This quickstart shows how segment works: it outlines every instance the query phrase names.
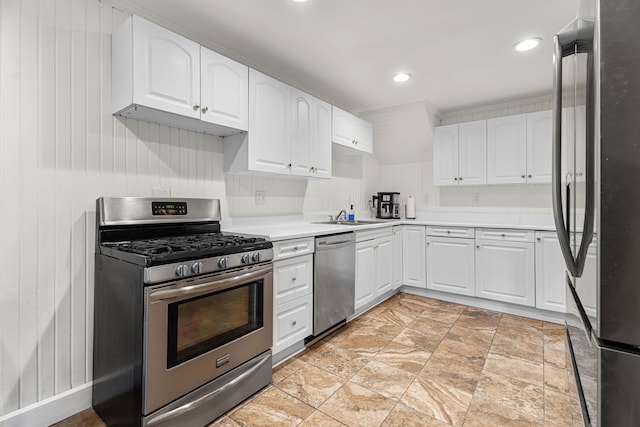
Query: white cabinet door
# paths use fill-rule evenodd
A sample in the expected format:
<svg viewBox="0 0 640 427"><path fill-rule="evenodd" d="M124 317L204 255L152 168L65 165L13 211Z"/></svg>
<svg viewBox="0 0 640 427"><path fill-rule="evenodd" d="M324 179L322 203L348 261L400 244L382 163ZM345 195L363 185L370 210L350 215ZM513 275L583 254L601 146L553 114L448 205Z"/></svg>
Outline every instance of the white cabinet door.
<svg viewBox="0 0 640 427"><path fill-rule="evenodd" d="M374 240L367 241L356 243L356 276L355 293L354 306L356 310L370 302L374 299L374 292L376 271L374 249Z"/></svg>
<svg viewBox="0 0 640 427"><path fill-rule="evenodd" d="M425 254L426 250L425 243L425 226L403 226L403 280L405 285L422 288L426 288L426 278L425 271L426 263Z"/></svg>
<svg viewBox="0 0 640 427"><path fill-rule="evenodd" d="M476 296L494 300L529 306L535 306L534 255L533 243L525 242L476 239Z"/></svg>
<svg viewBox="0 0 640 427"><path fill-rule="evenodd" d="M444 186L447 185L458 185L458 137L459 125L455 125L439 126L434 128L434 137L433 141L434 147L434 185Z"/></svg>
<svg viewBox="0 0 640 427"><path fill-rule="evenodd" d="M291 98L292 94L291 87L250 68L249 117L249 129L248 162L250 170L283 174L291 174Z"/></svg>
<svg viewBox="0 0 640 427"><path fill-rule="evenodd" d="M273 305L276 306L283 304L313 292L313 254L300 256L277 261L273 262L273 276L274 290Z"/></svg>
<svg viewBox="0 0 640 427"><path fill-rule="evenodd" d="M314 149L313 106L314 101L313 97L297 89L293 89L293 111L294 115L293 124L293 137L291 147L291 153L292 173L303 176L311 176L315 156Z"/></svg>
<svg viewBox="0 0 640 427"><path fill-rule="evenodd" d="M402 236L403 238L402 226L394 226L392 233L392 244L393 260L392 265L393 287L395 289L399 288L403 283L402 271L403 256L403 241Z"/></svg>
<svg viewBox="0 0 640 427"><path fill-rule="evenodd" d="M556 233L550 232L536 232L535 257L536 306L537 308L559 312L565 312L566 292L565 265Z"/></svg>
<svg viewBox="0 0 640 427"><path fill-rule="evenodd" d="M475 248L474 239L427 236L427 288L447 292L465 295L474 296L476 292L475 283Z"/></svg>
<svg viewBox="0 0 640 427"><path fill-rule="evenodd" d="M345 111L333 106L332 109L332 141L340 146L347 147L353 150L343 150L342 152L348 154L352 154L371 153L373 145L373 131L371 123L365 121Z"/></svg>
<svg viewBox="0 0 640 427"><path fill-rule="evenodd" d="M527 126L527 183L551 183L552 161L552 112L550 110L526 114Z"/></svg>
<svg viewBox="0 0 640 427"><path fill-rule="evenodd" d="M393 288L393 270L392 265L393 263L392 236L378 239L376 239L374 247L375 251L375 260L376 272L374 296L378 296L383 294Z"/></svg>
<svg viewBox="0 0 640 427"><path fill-rule="evenodd" d="M291 149L292 171L295 175L323 178L330 178L331 174L331 105L299 90L293 88L293 136Z"/></svg>
<svg viewBox="0 0 640 427"><path fill-rule="evenodd" d="M487 142L486 120L470 122L460 124L458 130L458 185L482 185L487 183L486 170L487 172L486 153Z"/></svg>
<svg viewBox="0 0 640 427"><path fill-rule="evenodd" d="M201 84L200 92L201 108L201 120L241 130L248 130L248 83L249 75L248 67L201 46L201 70L200 74Z"/></svg>
<svg viewBox="0 0 640 427"><path fill-rule="evenodd" d="M314 115L316 132L314 134L314 146L315 158L313 176L319 178L330 178L332 174L332 155L331 148L332 150L331 131L332 127L331 106L329 103L316 99L315 102Z"/></svg>
<svg viewBox="0 0 640 427"><path fill-rule="evenodd" d="M313 294L309 294L273 308L273 353L275 354L300 341L312 334L313 310Z"/></svg>
<svg viewBox="0 0 640 427"><path fill-rule="evenodd" d="M200 118L200 46L196 43L137 16L133 16L133 53L133 103L193 118Z"/></svg>
<svg viewBox="0 0 640 427"><path fill-rule="evenodd" d="M487 184L493 184L526 183L526 114L487 119Z"/></svg>

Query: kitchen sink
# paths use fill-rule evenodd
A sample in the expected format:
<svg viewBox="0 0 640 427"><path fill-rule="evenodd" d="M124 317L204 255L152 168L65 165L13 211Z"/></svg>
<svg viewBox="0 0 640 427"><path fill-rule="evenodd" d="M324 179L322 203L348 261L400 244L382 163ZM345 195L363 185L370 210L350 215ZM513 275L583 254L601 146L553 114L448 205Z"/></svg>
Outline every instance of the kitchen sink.
<svg viewBox="0 0 640 427"><path fill-rule="evenodd" d="M315 224L339 225L348 225L346 226L354 225L358 225L379 224L383 222L381 221L376 221L358 220L352 221L340 220L338 221L334 220L332 221L324 221L312 222Z"/></svg>

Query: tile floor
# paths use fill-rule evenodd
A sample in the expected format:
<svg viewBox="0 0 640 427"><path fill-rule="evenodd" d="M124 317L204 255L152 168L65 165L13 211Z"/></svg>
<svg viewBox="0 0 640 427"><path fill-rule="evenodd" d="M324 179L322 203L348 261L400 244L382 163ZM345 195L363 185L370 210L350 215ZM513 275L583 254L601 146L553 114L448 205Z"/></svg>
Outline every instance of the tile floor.
<svg viewBox="0 0 640 427"><path fill-rule="evenodd" d="M312 347L274 370L272 384L214 423L211 427L336 426L442 426L514 426L583 426L566 355L564 328L559 325L402 293L379 305ZM104 425L90 408L56 425L60 427Z"/></svg>

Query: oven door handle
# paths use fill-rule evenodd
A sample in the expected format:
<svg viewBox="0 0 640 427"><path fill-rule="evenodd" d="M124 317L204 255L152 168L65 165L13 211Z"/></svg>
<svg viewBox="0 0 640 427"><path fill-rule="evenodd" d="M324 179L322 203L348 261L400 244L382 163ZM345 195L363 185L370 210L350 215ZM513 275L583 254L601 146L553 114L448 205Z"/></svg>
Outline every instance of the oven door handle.
<svg viewBox="0 0 640 427"><path fill-rule="evenodd" d="M148 295L151 302L178 298L183 299L187 297L206 292L214 292L222 290L241 284L254 281L263 277L272 271L272 266L270 266L254 270L235 275L229 278L224 278L220 280L210 278L203 283L186 285L181 285L177 284L173 287L169 289L162 289L153 291Z"/></svg>

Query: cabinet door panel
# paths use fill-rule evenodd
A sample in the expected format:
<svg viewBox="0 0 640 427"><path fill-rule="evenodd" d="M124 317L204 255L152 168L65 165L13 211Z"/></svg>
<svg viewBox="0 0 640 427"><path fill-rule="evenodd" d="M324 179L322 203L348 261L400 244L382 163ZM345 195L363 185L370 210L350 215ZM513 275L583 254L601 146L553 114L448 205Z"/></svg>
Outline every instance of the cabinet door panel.
<svg viewBox="0 0 640 427"><path fill-rule="evenodd" d="M315 155L313 148L314 140L314 132L312 115L313 103L313 97L295 89L293 91L293 102L294 122L292 143L291 147L292 151L292 170L295 175L308 176L313 175L312 171Z"/></svg>
<svg viewBox="0 0 640 427"><path fill-rule="evenodd" d="M519 115L490 119L487 122L487 184L514 183L526 183L526 114Z"/></svg>
<svg viewBox="0 0 640 427"><path fill-rule="evenodd" d="M486 173L487 164L486 159L486 120L470 122L460 124L458 132L458 159L459 185L479 185L486 184L487 180Z"/></svg>
<svg viewBox="0 0 640 427"><path fill-rule="evenodd" d="M234 61L208 49L201 47L201 120L210 122L243 130L248 130L248 67Z"/></svg>
<svg viewBox="0 0 640 427"><path fill-rule="evenodd" d="M426 288L426 283L425 270L426 264L425 253L426 249L425 244L425 227L421 226L405 226L403 232L403 279L405 285L423 288Z"/></svg>
<svg viewBox="0 0 640 427"><path fill-rule="evenodd" d="M392 265L393 261L392 244L392 237L390 237L375 240L375 260L377 276L376 274L375 296L380 295L392 289L393 285L393 272Z"/></svg>
<svg viewBox="0 0 640 427"><path fill-rule="evenodd" d="M354 143L356 130L350 114L334 106L332 108L332 142L349 147L352 147Z"/></svg>
<svg viewBox="0 0 640 427"><path fill-rule="evenodd" d="M473 239L433 237L429 236L427 240L427 288L442 291L471 296L475 296L475 251Z"/></svg>
<svg viewBox="0 0 640 427"><path fill-rule="evenodd" d="M551 122L552 116L550 110L540 112L527 114L527 183L547 183L551 182L552 155L552 131Z"/></svg>
<svg viewBox="0 0 640 427"><path fill-rule="evenodd" d="M402 228L401 226L393 227L392 243L393 259L392 267L393 283L393 288L396 289L400 287L403 283L403 270L402 265L403 259Z"/></svg>
<svg viewBox="0 0 640 427"><path fill-rule="evenodd" d="M376 272L374 250L373 246L373 241L366 241L361 243L356 243L356 274L355 297L354 306L356 310L374 299L374 289Z"/></svg>
<svg viewBox="0 0 640 427"><path fill-rule="evenodd" d="M314 145L315 159L314 168L314 176L321 178L330 178L332 173L331 162L332 162L331 151L332 147L331 134L332 125L331 120L331 105L323 101L316 99L314 113L316 131L314 135L316 139Z"/></svg>
<svg viewBox="0 0 640 427"><path fill-rule="evenodd" d="M294 344L303 340L312 333L313 301L313 294L307 295L274 308L273 329L273 353L276 354L281 351Z"/></svg>
<svg viewBox="0 0 640 427"><path fill-rule="evenodd" d="M446 126L434 127L434 185L457 185L459 173L458 168L458 125L450 125Z"/></svg>
<svg viewBox="0 0 640 427"><path fill-rule="evenodd" d="M249 163L251 169L256 171L271 172L290 175L291 149L291 87L251 69L250 78L249 137L250 138Z"/></svg>
<svg viewBox="0 0 640 427"><path fill-rule="evenodd" d="M565 312L566 292L565 266L563 257L560 249L557 234L549 232L547 233L536 233L535 261L536 303L537 308L560 312Z"/></svg>
<svg viewBox="0 0 640 427"><path fill-rule="evenodd" d="M273 305L278 305L283 304L304 295L312 293L313 275L313 255L309 254L304 256L296 257L274 262L273 269L274 295Z"/></svg>
<svg viewBox="0 0 640 427"><path fill-rule="evenodd" d="M200 46L196 43L141 18L134 16L133 21L134 34L133 38L134 82L134 103L194 118L200 118L200 110L193 107L200 104Z"/></svg>
<svg viewBox="0 0 640 427"><path fill-rule="evenodd" d="M534 251L532 243L505 242L498 242L481 240L476 242L478 246L476 253L476 295L484 298L530 306L535 306L534 261Z"/></svg>

